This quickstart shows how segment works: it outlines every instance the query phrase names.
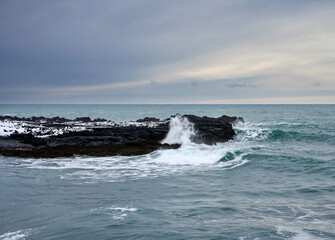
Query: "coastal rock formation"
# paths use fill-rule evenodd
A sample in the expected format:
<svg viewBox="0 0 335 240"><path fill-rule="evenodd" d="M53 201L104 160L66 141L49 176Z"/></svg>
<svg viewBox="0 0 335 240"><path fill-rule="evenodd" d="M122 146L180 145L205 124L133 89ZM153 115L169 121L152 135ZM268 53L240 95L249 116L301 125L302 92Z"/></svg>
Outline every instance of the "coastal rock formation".
<svg viewBox="0 0 335 240"><path fill-rule="evenodd" d="M0 155L6 156L43 158L68 157L75 155L103 156L122 155L128 156L146 154L159 149L173 149L181 147L179 142L162 143L169 131L171 119L181 115L177 115L162 121L156 118L146 118L133 121L117 123L103 119L96 119L92 120L88 117L79 117L73 120L59 117L48 118L40 117L23 118L6 116L0 116ZM232 139L235 134L231 124L236 121L243 121L243 119L236 117L222 116L218 118L204 117L200 117L193 115L185 115L181 118L187 118L192 125L195 134L192 135L190 141L197 143L214 144L218 142L225 142Z"/></svg>
<svg viewBox="0 0 335 240"><path fill-rule="evenodd" d="M231 117L224 115L218 118L204 117L200 117L193 115L184 115L189 121L193 123L196 133L192 140L193 142L197 143L214 144L218 142L225 142L233 138L235 133L232 127L232 123L239 121L243 121L242 118L235 117Z"/></svg>

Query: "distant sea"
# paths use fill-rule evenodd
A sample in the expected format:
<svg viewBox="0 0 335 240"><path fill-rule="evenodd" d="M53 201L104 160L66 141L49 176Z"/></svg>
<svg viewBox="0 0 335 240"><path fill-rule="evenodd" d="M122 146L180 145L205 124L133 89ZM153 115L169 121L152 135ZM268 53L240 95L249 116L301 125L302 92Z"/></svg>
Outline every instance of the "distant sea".
<svg viewBox="0 0 335 240"><path fill-rule="evenodd" d="M237 136L231 141L211 146L189 143L176 150L160 150L147 155L132 157L117 156L100 158L80 156L55 159L25 159L0 157L0 240L41 239L51 240L146 239L237 239L241 240L258 239L335 239L335 105L0 105L0 115L60 117L73 118L84 116L120 121L134 120L148 116L164 119L176 113L215 117L226 115L243 117L245 121L234 126Z"/></svg>

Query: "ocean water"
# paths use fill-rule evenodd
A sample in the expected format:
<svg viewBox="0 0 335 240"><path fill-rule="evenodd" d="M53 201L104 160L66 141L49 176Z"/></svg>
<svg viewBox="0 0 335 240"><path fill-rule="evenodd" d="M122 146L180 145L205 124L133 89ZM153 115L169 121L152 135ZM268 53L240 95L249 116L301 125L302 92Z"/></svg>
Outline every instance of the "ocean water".
<svg viewBox="0 0 335 240"><path fill-rule="evenodd" d="M193 132L177 123L173 131L183 138L181 149L157 151L147 155L132 157L110 157L98 158L81 156L55 159L25 159L0 157L0 240L39 239L174 239L295 239L335 239L335 105L0 105L0 115L7 114L21 116L60 116L70 118L84 116L105 118L116 121L134 120L147 116L166 118L177 113L217 117L225 114L243 117L245 122L234 125L237 135L232 141L211 146L191 143L187 138Z"/></svg>

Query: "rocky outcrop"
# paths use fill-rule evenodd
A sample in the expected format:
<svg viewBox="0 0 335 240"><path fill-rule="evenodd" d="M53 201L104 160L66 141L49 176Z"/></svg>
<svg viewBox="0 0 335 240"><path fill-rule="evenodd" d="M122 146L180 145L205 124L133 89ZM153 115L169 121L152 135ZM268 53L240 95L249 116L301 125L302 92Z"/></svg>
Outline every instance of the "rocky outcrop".
<svg viewBox="0 0 335 240"><path fill-rule="evenodd" d="M232 127L232 123L239 121L243 121L242 118L235 117L231 117L224 115L218 118L204 117L200 117L193 115L184 115L184 117L187 117L189 121L193 123L197 134L193 137L192 141L196 143L203 143L211 145L220 142L225 142L231 139L235 134L235 133Z"/></svg>
<svg viewBox="0 0 335 240"><path fill-rule="evenodd" d="M0 154L5 156L26 157L42 158L69 157L75 155L104 156L123 155L125 156L147 154L158 149L174 149L181 146L178 144L162 144L161 142L166 136L169 130L169 118L162 121L156 118L146 118L131 122L117 123L103 119L96 119L92 120L88 117L82 117L72 120L59 117L50 118L40 117L24 118L4 116L0 116L0 122L12 127L8 129L4 129L5 136L0 136ZM244 121L240 118L224 116L218 118L200 117L193 115L183 115L192 122L196 133L191 140L197 143L214 144L218 142L225 142L232 139L235 134L231 124L236 121Z"/></svg>

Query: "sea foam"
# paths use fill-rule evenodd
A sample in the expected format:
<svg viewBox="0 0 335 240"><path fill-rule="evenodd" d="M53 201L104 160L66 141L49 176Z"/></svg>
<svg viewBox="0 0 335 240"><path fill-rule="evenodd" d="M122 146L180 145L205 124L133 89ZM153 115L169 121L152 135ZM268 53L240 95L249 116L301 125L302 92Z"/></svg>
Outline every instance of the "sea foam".
<svg viewBox="0 0 335 240"><path fill-rule="evenodd" d="M192 142L192 139L196 134L193 124L185 117L177 115L171 119L169 132L166 137L162 142L171 144L178 143L182 146L178 149L159 150L145 155L128 157L124 156L102 157L103 158L93 157L78 156L70 158L44 159L35 159L17 160L16 166L38 169L43 169L56 170L60 171L61 178L70 179L85 179L89 182L103 181L114 182L144 178L149 178L172 174L183 171L187 171L195 168L201 171L209 168L232 169L242 165L248 162L245 152L251 147L244 141L232 141L225 143L220 143L213 145L197 144Z"/></svg>
<svg viewBox="0 0 335 240"><path fill-rule="evenodd" d="M26 229L24 230L20 230L12 232L8 232L1 235L0 236L0 240L20 240L27 239L25 238L31 234L32 234L33 230L31 229Z"/></svg>
<svg viewBox="0 0 335 240"><path fill-rule="evenodd" d="M196 135L196 133L194 129L194 124L189 121L186 117L183 117L179 115L174 116L176 117L171 118L169 125L170 128L168 133L166 137L162 142L163 143L172 144L176 144L189 145L191 142L192 137Z"/></svg>

